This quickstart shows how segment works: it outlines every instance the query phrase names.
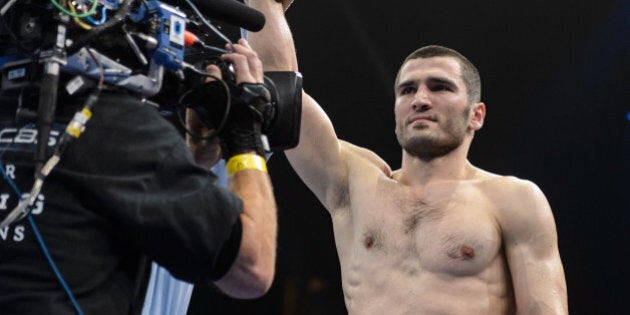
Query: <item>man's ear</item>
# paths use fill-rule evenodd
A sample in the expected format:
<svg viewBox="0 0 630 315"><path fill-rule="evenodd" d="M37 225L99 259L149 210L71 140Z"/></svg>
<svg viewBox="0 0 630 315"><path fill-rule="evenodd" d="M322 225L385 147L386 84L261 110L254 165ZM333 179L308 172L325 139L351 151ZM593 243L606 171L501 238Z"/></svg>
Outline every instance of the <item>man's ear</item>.
<svg viewBox="0 0 630 315"><path fill-rule="evenodd" d="M470 118L469 125L469 129L475 131L481 129L483 125L486 113L486 107L484 103L482 102L478 102L480 103L475 103L471 108Z"/></svg>

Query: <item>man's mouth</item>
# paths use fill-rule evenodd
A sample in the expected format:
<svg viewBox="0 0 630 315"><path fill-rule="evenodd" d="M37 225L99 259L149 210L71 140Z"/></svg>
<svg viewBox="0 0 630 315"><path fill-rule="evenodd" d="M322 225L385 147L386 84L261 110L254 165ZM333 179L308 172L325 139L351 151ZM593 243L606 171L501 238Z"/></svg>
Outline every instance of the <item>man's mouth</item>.
<svg viewBox="0 0 630 315"><path fill-rule="evenodd" d="M431 115L417 115L412 117L408 120L409 124L413 124L419 122L436 122L437 120L437 118Z"/></svg>

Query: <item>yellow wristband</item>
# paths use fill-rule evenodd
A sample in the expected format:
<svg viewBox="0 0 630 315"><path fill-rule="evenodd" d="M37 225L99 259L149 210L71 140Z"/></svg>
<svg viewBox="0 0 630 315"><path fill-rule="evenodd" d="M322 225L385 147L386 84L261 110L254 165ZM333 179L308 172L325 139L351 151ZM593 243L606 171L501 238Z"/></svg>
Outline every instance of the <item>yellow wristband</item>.
<svg viewBox="0 0 630 315"><path fill-rule="evenodd" d="M264 158L256 154L240 154L232 157L228 160L226 168L227 168L227 175L230 176L239 171L249 169L253 169L260 170L266 173L267 171L266 162Z"/></svg>

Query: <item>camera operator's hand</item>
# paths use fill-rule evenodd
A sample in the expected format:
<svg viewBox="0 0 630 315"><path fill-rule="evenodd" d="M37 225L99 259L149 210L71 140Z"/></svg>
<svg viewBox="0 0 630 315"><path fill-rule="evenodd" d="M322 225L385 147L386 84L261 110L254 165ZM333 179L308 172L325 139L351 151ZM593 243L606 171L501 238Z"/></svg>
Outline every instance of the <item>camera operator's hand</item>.
<svg viewBox="0 0 630 315"><path fill-rule="evenodd" d="M221 56L221 61L207 67L206 71L214 78L222 79L222 82L209 79L191 94L187 120L188 129L193 135L187 135L188 142L199 164L207 165L214 162L214 151L207 149L209 142L199 138L206 136L215 128L218 132L223 156L226 160L237 154L254 152L262 157L266 151L266 146L263 142L262 131L267 129L273 120L275 108L272 104L269 89L263 84L264 80L261 62L256 52L253 51L246 40L242 39L235 44L225 46L229 49L233 48L233 52ZM234 68L234 74L229 71L229 64Z"/></svg>
<svg viewBox="0 0 630 315"><path fill-rule="evenodd" d="M227 50L235 49L232 53L222 55L221 59L233 65L236 76L236 84L249 83L263 83L263 68L262 63L257 54L250 46L246 39L240 38L236 44L226 46Z"/></svg>
<svg viewBox="0 0 630 315"><path fill-rule="evenodd" d="M263 125L273 117L270 92L264 85L262 64L256 52L251 49L248 42L244 39L240 39L236 45L226 47L234 47L234 52L220 57L228 63L233 65L236 76L237 87L232 91L232 104L226 124L219 134L223 155L226 160L235 155L243 153L255 152L263 157L266 151L263 143L262 134Z"/></svg>
<svg viewBox="0 0 630 315"><path fill-rule="evenodd" d="M195 110L188 108L186 111L186 128L195 135L203 136L204 138L195 137L186 132L186 141L193 154L196 162L203 167L208 169L215 165L221 158L221 153L219 139L217 136L207 139L207 136L215 130L211 128L205 123L203 121ZM221 73L218 67L214 65L206 67L206 72L212 75L221 78Z"/></svg>

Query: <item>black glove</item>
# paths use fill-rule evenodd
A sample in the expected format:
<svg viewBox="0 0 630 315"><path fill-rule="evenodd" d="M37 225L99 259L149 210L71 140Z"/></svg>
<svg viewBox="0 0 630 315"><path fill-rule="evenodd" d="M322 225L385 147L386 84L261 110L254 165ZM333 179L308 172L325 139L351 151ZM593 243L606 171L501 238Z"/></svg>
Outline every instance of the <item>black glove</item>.
<svg viewBox="0 0 630 315"><path fill-rule="evenodd" d="M262 135L270 127L276 110L272 104L270 92L264 84L244 83L237 85L229 81L223 81L229 87L230 95L230 104L229 113L225 116L227 100L225 88L220 81L211 81L201 85L186 102L187 106L195 110L203 121L210 127L215 129L220 128L219 133L223 156L226 160L237 154L254 151L263 157L268 148L268 144L263 140ZM224 125L220 126L225 117L226 119Z"/></svg>
<svg viewBox="0 0 630 315"><path fill-rule="evenodd" d="M271 96L269 91L266 86L262 84L242 83L235 88L231 88L232 104L226 125L219 133L223 155L226 160L235 155L251 151L256 151L258 155L264 156L265 152L270 149L265 137L263 140L263 134L270 124L274 116L274 108L271 102Z"/></svg>

